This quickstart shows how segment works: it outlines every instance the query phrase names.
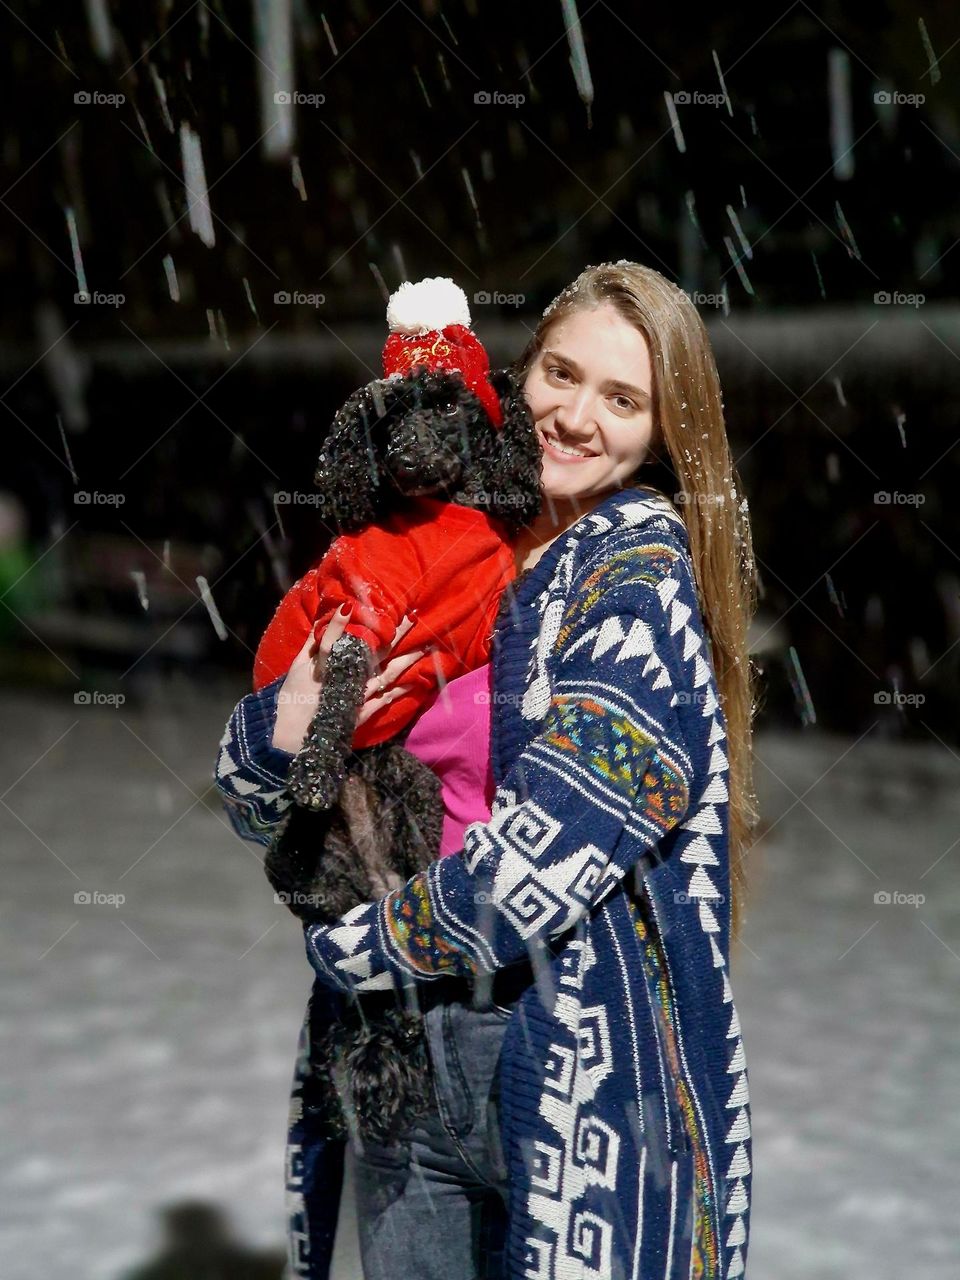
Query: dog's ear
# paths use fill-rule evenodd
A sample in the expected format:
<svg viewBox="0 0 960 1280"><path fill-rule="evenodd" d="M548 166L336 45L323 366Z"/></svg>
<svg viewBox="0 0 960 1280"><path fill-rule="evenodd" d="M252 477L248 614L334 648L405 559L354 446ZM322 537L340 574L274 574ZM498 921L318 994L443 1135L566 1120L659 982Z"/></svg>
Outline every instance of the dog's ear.
<svg viewBox="0 0 960 1280"><path fill-rule="evenodd" d="M489 374L489 380L499 398L503 421L496 435L496 452L489 485L498 493L513 495L512 501L500 500L495 513L514 531L533 520L541 509L541 485L542 453L530 412L519 382L510 369L496 369Z"/></svg>
<svg viewBox="0 0 960 1280"><path fill-rule="evenodd" d="M342 532L358 530L373 522L379 514L383 480L380 458L380 440L382 433L378 426L384 413L381 384L368 384L352 394L338 412L322 447L314 477L314 484L320 490L319 513L323 519L334 522Z"/></svg>

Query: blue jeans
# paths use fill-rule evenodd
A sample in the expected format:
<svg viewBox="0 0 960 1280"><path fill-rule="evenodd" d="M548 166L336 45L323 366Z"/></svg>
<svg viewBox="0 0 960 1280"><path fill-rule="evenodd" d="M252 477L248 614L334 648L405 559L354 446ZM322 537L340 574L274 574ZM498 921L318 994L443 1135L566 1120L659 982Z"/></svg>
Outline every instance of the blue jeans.
<svg viewBox="0 0 960 1280"><path fill-rule="evenodd" d="M513 1007L493 1004L484 1009L473 1008L465 985L442 979L425 999L425 1024L433 1087L429 1109L394 1146L377 1146L352 1136L360 1246L365 1280L394 1280L400 1274L423 1280L500 1280L507 1218L507 1171L500 1143L498 1071L501 1044Z"/></svg>

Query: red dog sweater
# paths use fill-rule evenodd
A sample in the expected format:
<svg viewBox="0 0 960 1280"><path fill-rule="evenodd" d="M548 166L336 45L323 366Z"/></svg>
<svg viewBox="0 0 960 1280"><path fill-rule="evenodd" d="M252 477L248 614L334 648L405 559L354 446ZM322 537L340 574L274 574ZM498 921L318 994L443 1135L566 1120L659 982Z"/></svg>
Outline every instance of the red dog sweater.
<svg viewBox="0 0 960 1280"><path fill-rule="evenodd" d="M292 586L279 605L260 642L254 661L254 690L286 674L312 627L317 640L341 603L355 606L345 632L363 639L375 651L389 646L404 615L417 610L414 623L389 656L398 656L435 644L438 650L417 660L399 679L410 690L377 712L356 730L352 744L356 750L385 741L406 726L433 697L438 687L483 665L490 657L491 637L502 591L516 576L514 553L502 523L488 514L443 500L422 497L364 530L337 536L323 559Z"/></svg>

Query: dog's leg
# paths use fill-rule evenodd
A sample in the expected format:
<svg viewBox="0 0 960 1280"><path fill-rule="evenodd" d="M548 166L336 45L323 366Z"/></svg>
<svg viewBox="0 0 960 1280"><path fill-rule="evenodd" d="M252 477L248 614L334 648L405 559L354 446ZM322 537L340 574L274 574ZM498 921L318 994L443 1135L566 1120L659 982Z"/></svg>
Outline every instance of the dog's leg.
<svg viewBox="0 0 960 1280"><path fill-rule="evenodd" d="M390 827L392 843L385 855L388 867L404 882L439 856L444 815L440 780L436 774L396 741L386 745L372 781L377 790L382 811L391 815Z"/></svg>
<svg viewBox="0 0 960 1280"><path fill-rule="evenodd" d="M309 809L330 809L336 801L346 775L346 762L356 727L359 708L362 704L364 687L370 675L371 654L367 644L355 637L343 634L331 649L325 670L319 704L300 751L293 757L286 785L298 804Z"/></svg>
<svg viewBox="0 0 960 1280"><path fill-rule="evenodd" d="M294 805L268 850L264 862L264 868L270 882L295 915L308 922L328 923L337 919L358 903L368 901L375 896L365 864L357 855L352 833L340 807L329 811L313 811ZM350 775L344 785L340 798L348 796L356 786L364 787L362 780Z"/></svg>
<svg viewBox="0 0 960 1280"><path fill-rule="evenodd" d="M383 749L377 746L357 756L361 761L361 773L351 773L344 785L339 802L347 834L369 890L368 900L377 900L404 883L394 865L392 856L396 845L397 816L381 801L375 782L370 777L372 757L382 757Z"/></svg>

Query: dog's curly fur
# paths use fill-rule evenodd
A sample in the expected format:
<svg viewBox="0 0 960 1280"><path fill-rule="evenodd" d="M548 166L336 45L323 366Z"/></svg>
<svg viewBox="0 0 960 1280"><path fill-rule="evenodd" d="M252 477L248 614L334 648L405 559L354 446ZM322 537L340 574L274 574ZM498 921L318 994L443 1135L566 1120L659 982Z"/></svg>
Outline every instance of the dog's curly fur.
<svg viewBox="0 0 960 1280"><path fill-rule="evenodd" d="M350 746L373 657L362 641L345 633L328 654L319 708L289 772L288 787L296 800L267 853L264 867L272 885L302 920L330 923L359 903L376 900L408 880L438 855L443 818L439 779L404 748L407 732L377 746L355 753ZM322 449L314 479L320 491L320 514L343 532L360 530L412 496L431 495L490 513L512 533L539 512L541 453L522 390L508 370L489 374L500 401L504 422L497 430L459 372L416 369L403 377L369 384L352 395L337 415ZM365 995L345 1001L344 1017L311 1037L313 1069L328 1082L328 1132L344 1137L348 1123L336 1098L343 1096L361 1137L385 1143L413 1121L427 1103L426 1049L421 1017L400 1007L395 996Z"/></svg>

